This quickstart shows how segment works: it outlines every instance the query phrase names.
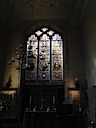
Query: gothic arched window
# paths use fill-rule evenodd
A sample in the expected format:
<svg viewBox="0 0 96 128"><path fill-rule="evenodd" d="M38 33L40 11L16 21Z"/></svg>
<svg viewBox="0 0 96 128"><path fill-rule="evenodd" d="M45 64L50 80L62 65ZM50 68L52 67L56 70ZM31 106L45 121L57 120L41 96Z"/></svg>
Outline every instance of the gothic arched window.
<svg viewBox="0 0 96 128"><path fill-rule="evenodd" d="M44 27L39 30L36 31L28 38L26 52L26 68L25 73L27 81L28 80L63 80L63 41L60 35L54 31L49 29L49 28Z"/></svg>

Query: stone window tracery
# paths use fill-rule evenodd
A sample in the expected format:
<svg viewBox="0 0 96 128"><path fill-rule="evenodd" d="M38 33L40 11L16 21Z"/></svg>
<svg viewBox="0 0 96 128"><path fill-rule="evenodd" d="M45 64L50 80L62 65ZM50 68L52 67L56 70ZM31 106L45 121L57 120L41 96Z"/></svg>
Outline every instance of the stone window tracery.
<svg viewBox="0 0 96 128"><path fill-rule="evenodd" d="M44 27L39 30L36 31L28 38L26 50L26 62L25 79L28 80L63 80L63 42L62 38L59 34L54 31L49 29L49 28Z"/></svg>

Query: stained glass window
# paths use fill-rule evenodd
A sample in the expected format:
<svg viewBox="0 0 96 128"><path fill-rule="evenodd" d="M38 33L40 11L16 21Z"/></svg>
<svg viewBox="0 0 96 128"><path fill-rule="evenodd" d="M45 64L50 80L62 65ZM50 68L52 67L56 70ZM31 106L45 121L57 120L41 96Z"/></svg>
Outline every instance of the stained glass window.
<svg viewBox="0 0 96 128"><path fill-rule="evenodd" d="M63 41L60 35L54 31L49 29L45 27L35 32L28 38L26 50L26 62L25 79L28 80L63 80Z"/></svg>

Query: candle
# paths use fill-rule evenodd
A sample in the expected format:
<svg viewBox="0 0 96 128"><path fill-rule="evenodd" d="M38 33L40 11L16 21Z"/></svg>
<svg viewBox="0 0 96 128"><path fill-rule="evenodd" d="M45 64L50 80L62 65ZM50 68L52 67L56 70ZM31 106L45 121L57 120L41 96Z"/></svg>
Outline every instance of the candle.
<svg viewBox="0 0 96 128"><path fill-rule="evenodd" d="M30 95L30 101L29 101L31 105L31 103L32 97Z"/></svg>
<svg viewBox="0 0 96 128"><path fill-rule="evenodd" d="M12 56L11 60L13 61L14 59Z"/></svg>
<svg viewBox="0 0 96 128"><path fill-rule="evenodd" d="M11 60L11 62L15 62L14 57L12 57Z"/></svg>
<svg viewBox="0 0 96 128"><path fill-rule="evenodd" d="M75 77L75 81L78 81L78 77Z"/></svg>
<svg viewBox="0 0 96 128"><path fill-rule="evenodd" d="M19 51L17 47L15 50L15 51Z"/></svg>
<svg viewBox="0 0 96 128"><path fill-rule="evenodd" d="M24 45L20 44L20 48L24 47L22 46Z"/></svg>
<svg viewBox="0 0 96 128"><path fill-rule="evenodd" d="M20 59L20 55L18 53L16 56L17 59Z"/></svg>
<svg viewBox="0 0 96 128"><path fill-rule="evenodd" d="M55 104L55 96L53 96L53 104Z"/></svg>
<svg viewBox="0 0 96 128"><path fill-rule="evenodd" d="M43 101L44 101L42 97L41 100L41 106L40 110L43 110Z"/></svg>

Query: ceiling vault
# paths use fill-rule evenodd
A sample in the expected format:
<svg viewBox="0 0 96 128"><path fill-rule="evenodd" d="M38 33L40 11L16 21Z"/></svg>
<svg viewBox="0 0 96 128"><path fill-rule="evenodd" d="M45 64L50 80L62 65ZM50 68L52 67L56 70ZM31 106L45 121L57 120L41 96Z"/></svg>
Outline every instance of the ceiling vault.
<svg viewBox="0 0 96 128"><path fill-rule="evenodd" d="M30 21L34 19L60 19L70 21L80 21L80 19L84 2L84 0L1 0L0 4L2 8L2 12L4 12L6 17L7 17L9 21L18 22L23 21Z"/></svg>

